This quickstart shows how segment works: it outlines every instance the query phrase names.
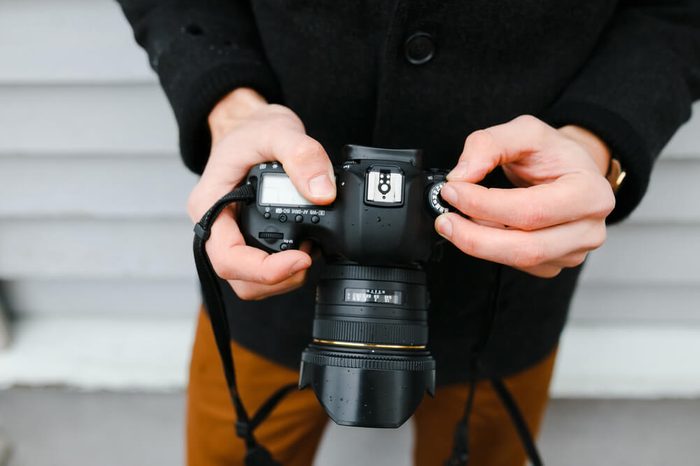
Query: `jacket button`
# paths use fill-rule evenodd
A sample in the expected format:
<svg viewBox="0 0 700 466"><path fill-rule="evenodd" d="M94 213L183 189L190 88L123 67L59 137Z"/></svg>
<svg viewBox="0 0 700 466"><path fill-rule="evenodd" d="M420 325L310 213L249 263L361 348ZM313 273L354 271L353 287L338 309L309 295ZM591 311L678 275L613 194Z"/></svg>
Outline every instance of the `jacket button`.
<svg viewBox="0 0 700 466"><path fill-rule="evenodd" d="M404 51L405 57L410 64L419 65L429 62L433 57L435 52L435 45L432 36L425 32L417 32L408 37L404 44Z"/></svg>

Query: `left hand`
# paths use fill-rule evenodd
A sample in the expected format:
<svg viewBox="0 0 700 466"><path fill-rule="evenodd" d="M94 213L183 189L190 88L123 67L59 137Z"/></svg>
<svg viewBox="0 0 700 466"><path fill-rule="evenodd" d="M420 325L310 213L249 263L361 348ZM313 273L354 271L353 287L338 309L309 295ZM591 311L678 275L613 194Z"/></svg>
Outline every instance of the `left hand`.
<svg viewBox="0 0 700 466"><path fill-rule="evenodd" d="M555 277L563 268L577 266L583 262L590 251L601 246L606 238L605 219L614 208L615 198L610 185L603 175L609 163L610 155L604 143L589 131L575 126L567 126L558 130L531 116L521 116L507 123L472 133L467 139L458 164L450 173L440 195L468 218L452 213L443 214L436 219L436 230L462 251L472 256L507 265L540 277ZM488 188L476 184L499 165L516 188L510 189Z"/></svg>

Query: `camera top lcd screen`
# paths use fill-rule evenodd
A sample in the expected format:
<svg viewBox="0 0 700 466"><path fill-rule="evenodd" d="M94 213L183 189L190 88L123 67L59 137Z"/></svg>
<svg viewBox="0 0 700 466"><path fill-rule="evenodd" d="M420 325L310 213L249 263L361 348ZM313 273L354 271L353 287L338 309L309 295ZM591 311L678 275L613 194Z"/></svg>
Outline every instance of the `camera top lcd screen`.
<svg viewBox="0 0 700 466"><path fill-rule="evenodd" d="M267 173L262 176L260 192L260 205L287 206L309 206L313 205L298 192L287 175L283 173Z"/></svg>

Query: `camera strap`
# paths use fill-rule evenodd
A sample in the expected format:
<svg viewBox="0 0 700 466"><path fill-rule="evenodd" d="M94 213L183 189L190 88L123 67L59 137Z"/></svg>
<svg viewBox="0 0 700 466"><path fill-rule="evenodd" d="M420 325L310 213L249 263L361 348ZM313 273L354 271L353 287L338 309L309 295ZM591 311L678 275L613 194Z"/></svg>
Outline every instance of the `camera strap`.
<svg viewBox="0 0 700 466"><path fill-rule="evenodd" d="M245 466L281 466L272 457L268 450L257 442L253 432L269 415L286 394L296 387L296 384L285 385L276 391L258 410L251 418L244 406L238 392L231 343L230 328L219 283L219 279L214 270L205 248L206 242L209 238L214 221L225 208L236 202L251 202L256 198L252 185L243 185L218 200L203 216L194 228L195 235L193 245L194 257L203 295L205 306L208 312L217 347L221 360L230 397L236 414L235 432L244 442L246 447Z"/></svg>
<svg viewBox="0 0 700 466"><path fill-rule="evenodd" d="M445 463L445 466L467 466L469 462L469 421L473 407L478 373L480 369L480 357L491 336L497 313L501 284L502 264L494 264L495 269L494 276L495 285L488 311L488 315L484 322L484 326L479 339L470 352L470 375L468 395L462 418L457 422L455 428L452 454ZM543 466L536 444L524 418L515 400L502 379L498 378L489 378L490 383L510 417L529 460L532 466Z"/></svg>
<svg viewBox="0 0 700 466"><path fill-rule="evenodd" d="M202 289L205 306L208 311L217 347L221 360L229 393L236 415L235 432L237 436L244 440L246 448L245 466L282 466L272 458L269 451L257 442L253 432L269 415L286 394L296 388L297 384L288 384L278 389L258 410L251 419L244 406L237 389L234 363L230 339L230 329L219 281L206 251L205 245L211 233L211 228L218 215L229 205L239 202L251 202L256 198L253 186L243 185L218 200L203 216L199 222L195 224L193 248L196 266ZM446 466L467 466L469 458L469 441L468 422L473 406L480 353L488 341L496 314L502 265L496 265L496 285L484 331L480 340L475 346L470 359L472 378L469 383L469 392L463 416L455 427L454 444L452 455L446 462ZM490 382L509 415L527 454L533 466L542 466L543 464L532 436L515 400L502 380L497 378L491 378Z"/></svg>

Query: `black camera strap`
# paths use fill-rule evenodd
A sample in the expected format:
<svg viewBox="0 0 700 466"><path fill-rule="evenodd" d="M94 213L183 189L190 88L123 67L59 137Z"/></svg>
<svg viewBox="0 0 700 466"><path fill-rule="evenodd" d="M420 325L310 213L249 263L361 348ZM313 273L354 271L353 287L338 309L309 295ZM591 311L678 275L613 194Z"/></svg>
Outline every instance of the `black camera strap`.
<svg viewBox="0 0 700 466"><path fill-rule="evenodd" d="M230 339L230 328L218 279L205 248L213 223L221 212L230 205L239 202L251 202L256 198L252 185L243 185L218 200L203 216L193 229L195 233L193 247L195 262L202 289L205 306L208 311L230 396L236 415L235 432L237 436L244 440L246 448L245 462L246 466L282 466L272 458L269 451L257 442L253 432L269 415L281 400L298 385L290 383L278 389L258 410L251 419L243 404L237 389L234 363ZM463 416L455 427L454 446L452 455L446 462L446 466L467 466L469 457L469 440L468 423L473 406L480 353L488 341L496 314L501 272L502 266L496 264L496 287L482 337L473 350L470 360L472 377L469 383L469 392ZM490 382L511 418L527 454L533 466L543 466L536 445L516 402L501 379L491 378Z"/></svg>
<svg viewBox="0 0 700 466"><path fill-rule="evenodd" d="M515 400L502 379L497 378L490 379L491 384L510 416L519 437L532 466L542 466L543 462L540 456L535 442L524 418Z"/></svg>
<svg viewBox="0 0 700 466"><path fill-rule="evenodd" d="M445 466L468 466L470 454L469 447L469 421L473 407L477 380L481 366L480 357L491 336L497 315L501 284L501 277L503 266L499 264L494 264L494 291L491 298L487 316L479 339L470 352L469 362L470 366L470 375L468 395L462 418L457 423L455 427L452 454L445 463ZM510 417L532 466L543 466L536 444L524 418L515 400L502 379L498 378L490 378L490 383Z"/></svg>
<svg viewBox="0 0 700 466"><path fill-rule="evenodd" d="M235 432L237 436L244 440L246 448L245 466L281 466L272 457L268 450L257 442L253 432L269 415L286 394L296 387L296 384L285 385L276 391L258 410L251 419L241 400L237 387L234 363L231 345L230 328L218 279L205 248L206 242L209 238L214 221L225 208L236 202L252 202L256 197L252 186L244 185L227 194L215 203L203 216L193 229L195 233L193 247L196 266L202 289L205 306L208 311L230 396L236 415Z"/></svg>

